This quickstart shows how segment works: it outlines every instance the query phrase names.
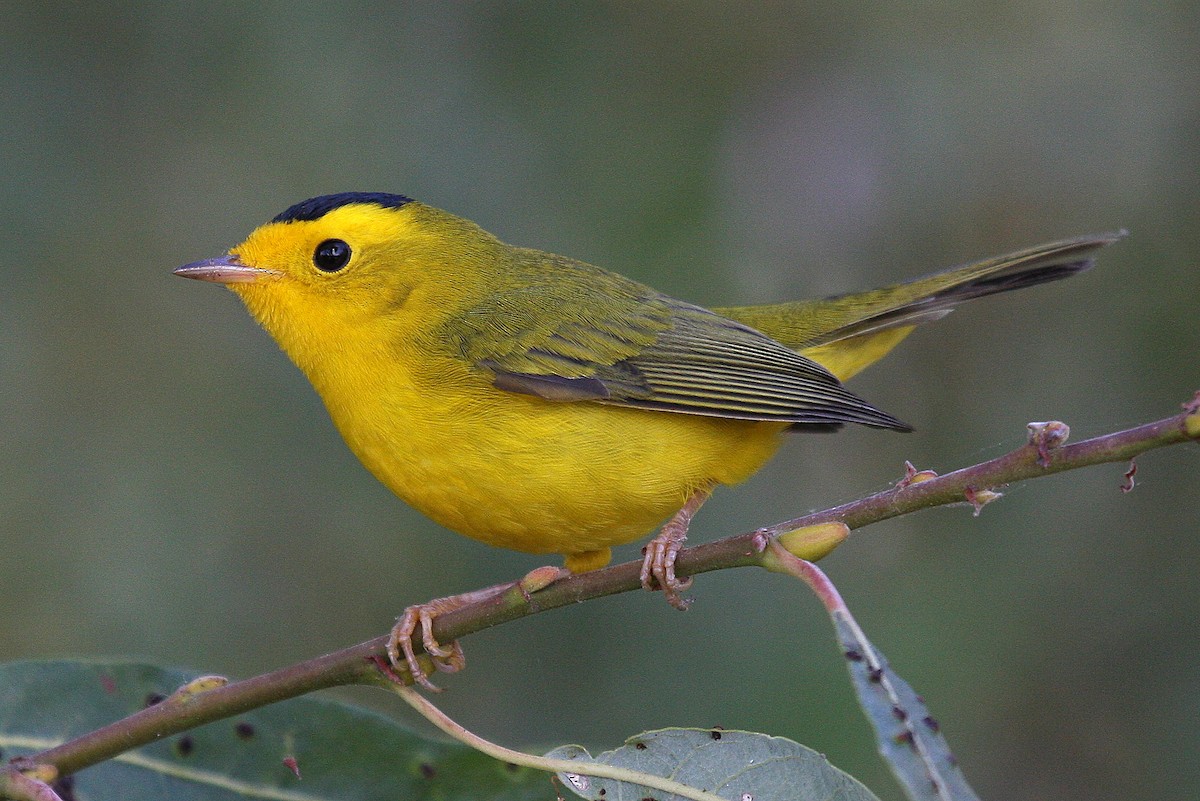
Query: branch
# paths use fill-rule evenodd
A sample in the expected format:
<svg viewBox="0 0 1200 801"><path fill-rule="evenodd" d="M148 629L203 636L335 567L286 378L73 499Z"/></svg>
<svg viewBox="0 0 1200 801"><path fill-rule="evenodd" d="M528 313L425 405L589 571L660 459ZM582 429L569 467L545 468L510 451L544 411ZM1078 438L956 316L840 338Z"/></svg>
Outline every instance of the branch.
<svg viewBox="0 0 1200 801"><path fill-rule="evenodd" d="M765 566L771 557L764 551L769 539L783 536L785 547L806 559L818 558L838 543L828 539L829 523L843 524L851 529L930 507L967 502L979 507L998 496L995 490L1007 484L1097 464L1126 461L1148 450L1200 439L1200 391L1180 415L1065 446L1067 427L1061 423L1031 423L1029 443L999 458L939 476L929 471L911 471L896 486L865 498L765 528L682 550L676 568L681 577L732 567ZM177 732L320 689L351 684L389 686L397 682L411 683L411 677L387 668L385 635L346 649L233 684L217 679L196 680L163 701L115 723L28 758L22 758L0 774L0 792L5 788L5 777L46 766L63 776ZM488 627L569 604L640 588L640 562L630 562L561 580L530 596L516 587L481 602L437 618L433 633L439 642L449 642ZM815 546L803 547L815 537Z"/></svg>

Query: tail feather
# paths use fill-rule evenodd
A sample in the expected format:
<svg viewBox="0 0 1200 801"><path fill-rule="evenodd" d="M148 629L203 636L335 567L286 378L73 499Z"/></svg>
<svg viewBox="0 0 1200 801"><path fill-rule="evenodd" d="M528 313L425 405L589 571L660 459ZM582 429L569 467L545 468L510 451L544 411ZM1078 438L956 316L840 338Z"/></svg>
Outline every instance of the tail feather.
<svg viewBox="0 0 1200 801"><path fill-rule="evenodd" d="M755 328L791 348L802 351L824 364L819 354L825 352L854 365L853 369L840 370L829 364L825 365L843 379L887 353L906 335L913 326L941 318L959 304L980 297L1010 291L1069 277L1093 266L1093 252L1124 237L1126 232L1120 231L1053 242L875 290L810 301L713 310Z"/></svg>
<svg viewBox="0 0 1200 801"><path fill-rule="evenodd" d="M1023 269L1007 268L1004 272L966 279L963 283L951 284L928 295L904 302L897 306L873 313L821 334L798 345L801 349L863 334L900 326L916 325L940 319L966 301L1063 279L1094 267L1094 259L1088 258L1072 262L1036 267L1021 265ZM843 296L845 300L860 296Z"/></svg>

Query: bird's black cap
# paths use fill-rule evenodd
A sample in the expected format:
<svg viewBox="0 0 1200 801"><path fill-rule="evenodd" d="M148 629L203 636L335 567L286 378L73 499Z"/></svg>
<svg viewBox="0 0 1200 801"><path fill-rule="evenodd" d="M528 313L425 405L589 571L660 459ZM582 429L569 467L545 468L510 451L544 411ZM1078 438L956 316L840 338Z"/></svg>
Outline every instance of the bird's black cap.
<svg viewBox="0 0 1200 801"><path fill-rule="evenodd" d="M383 193L345 192L311 198L294 205L275 217L272 222L283 223L297 221L311 221L319 219L332 210L351 204L372 204L387 208L398 208L410 203L412 199L402 195Z"/></svg>

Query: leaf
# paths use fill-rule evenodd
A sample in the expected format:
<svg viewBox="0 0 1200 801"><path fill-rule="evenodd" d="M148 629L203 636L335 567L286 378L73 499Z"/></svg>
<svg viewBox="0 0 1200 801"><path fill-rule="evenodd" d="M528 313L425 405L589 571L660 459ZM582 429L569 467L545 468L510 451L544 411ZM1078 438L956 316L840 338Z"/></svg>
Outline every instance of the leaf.
<svg viewBox="0 0 1200 801"><path fill-rule="evenodd" d="M771 546L765 566L770 570L794 576L808 584L829 613L850 672L852 682L862 707L875 731L880 752L912 801L980 801L967 782L922 698L890 668L882 655L869 641L829 578L814 564L792 554L778 542Z"/></svg>
<svg viewBox="0 0 1200 801"><path fill-rule="evenodd" d="M882 655L867 639L847 610L836 610L831 614L860 704L875 730L880 752L912 801L980 801L968 784L937 724L921 697L892 670Z"/></svg>
<svg viewBox="0 0 1200 801"><path fill-rule="evenodd" d="M876 797L854 778L832 766L824 756L791 740L751 732L713 729L670 728L643 733L627 740L625 745L592 758L584 748L572 745L556 748L545 756L614 765L671 779L734 801L877 801ZM560 772L559 779L579 796L594 801L640 801L649 797L659 801L682 801L679 795L666 795L635 784Z"/></svg>
<svg viewBox="0 0 1200 801"><path fill-rule="evenodd" d="M192 730L79 772L74 777L74 796L95 801L218 801L253 799L288 801L376 801L419 800L549 801L555 795L546 774L501 763L461 745L424 739L381 714L328 700L302 697ZM0 746L6 759L21 754L33 754L100 727L141 709L150 695L166 696L196 675L142 664L47 661L0 664ZM294 758L300 777L283 761Z"/></svg>

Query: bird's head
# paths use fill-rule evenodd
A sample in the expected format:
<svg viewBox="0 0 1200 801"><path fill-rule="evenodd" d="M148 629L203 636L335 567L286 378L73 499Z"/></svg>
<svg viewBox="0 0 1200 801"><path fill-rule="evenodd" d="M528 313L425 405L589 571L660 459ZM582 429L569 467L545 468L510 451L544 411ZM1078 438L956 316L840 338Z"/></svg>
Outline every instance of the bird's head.
<svg viewBox="0 0 1200 801"><path fill-rule="evenodd" d="M260 227L226 255L177 267L176 275L225 285L241 297L250 312L294 358L314 339L327 346L339 338L376 335L382 325L394 336L469 304L485 292L502 243L471 222L399 195L375 193L345 193L316 197L294 205Z"/></svg>

